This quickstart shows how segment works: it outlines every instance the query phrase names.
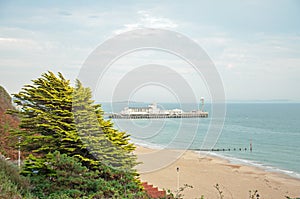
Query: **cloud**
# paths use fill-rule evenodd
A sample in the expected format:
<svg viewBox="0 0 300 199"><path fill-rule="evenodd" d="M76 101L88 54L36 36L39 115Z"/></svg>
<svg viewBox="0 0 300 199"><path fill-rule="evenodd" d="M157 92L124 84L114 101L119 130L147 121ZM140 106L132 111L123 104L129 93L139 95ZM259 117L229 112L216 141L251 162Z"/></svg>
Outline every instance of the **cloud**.
<svg viewBox="0 0 300 199"><path fill-rule="evenodd" d="M229 69L235 68L234 67L234 65L230 63L227 65L228 70Z"/></svg>
<svg viewBox="0 0 300 199"><path fill-rule="evenodd" d="M284 95L287 99L300 100L299 95L295 94L295 89L293 85L299 85L300 63L300 46L298 45L300 41L300 37L294 33L282 34L267 33L250 35L246 38L237 37L229 33L221 36L217 35L198 37L197 42L202 45L212 59L221 75L226 91L227 98L234 99L280 99Z"/></svg>
<svg viewBox="0 0 300 199"><path fill-rule="evenodd" d="M169 29L174 29L178 27L178 24L171 20L171 19L163 17L158 17L154 16L147 11L143 10L137 12L137 13L139 16L138 22L134 23L125 24L124 23L123 28L115 30L114 32L115 34L119 34L125 32L133 30L140 28L150 28Z"/></svg>
<svg viewBox="0 0 300 199"><path fill-rule="evenodd" d="M30 49L41 50L42 48L42 46L35 41L30 39L21 38L7 37L0 37L0 43L1 47L0 50L3 50L3 52L8 50L25 49Z"/></svg>
<svg viewBox="0 0 300 199"><path fill-rule="evenodd" d="M65 11L59 11L58 14L64 16L70 16L73 14L71 12Z"/></svg>
<svg viewBox="0 0 300 199"><path fill-rule="evenodd" d="M259 69L265 71L274 70L275 66L282 70L283 67L288 68L286 67L292 68L300 65L293 60L299 60L300 53L300 47L298 44L300 41L300 37L293 34L280 34L282 35L274 34L258 33L247 37L247 39L235 36L229 33L224 33L221 35L212 33L210 37L205 34L197 37L196 41L207 53L212 59L218 68L222 70L225 69L231 69L238 70L246 75L249 72ZM288 65L293 62L295 64ZM281 66L277 64L281 62Z"/></svg>

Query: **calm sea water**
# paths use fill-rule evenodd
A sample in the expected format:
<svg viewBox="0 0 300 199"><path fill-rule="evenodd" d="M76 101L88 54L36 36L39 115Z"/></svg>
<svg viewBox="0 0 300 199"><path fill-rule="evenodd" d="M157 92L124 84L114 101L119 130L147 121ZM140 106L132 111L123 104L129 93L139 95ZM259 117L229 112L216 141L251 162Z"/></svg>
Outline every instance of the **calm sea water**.
<svg viewBox="0 0 300 199"><path fill-rule="evenodd" d="M227 109L224 126L213 148L226 149L232 149L228 151L213 152L213 155L221 156L229 159L233 162L243 164L248 164L263 168L267 170L282 172L300 179L300 104L284 103L270 104L272 103L253 103L253 104L239 103L227 104ZM161 147L165 148L190 149L199 149L203 147L203 142L212 119L210 118L160 119L147 120L149 119L131 120L114 119L114 122L117 128L130 134L131 138L134 143L154 148ZM105 103L101 105L106 112L118 112L128 105L124 103L115 103L112 108L110 104ZM160 107L166 109L180 108L179 104L169 103L161 103ZM189 111L198 108L191 104L181 105L182 110ZM206 105L205 110L211 113L211 105ZM249 151L250 142L252 142L253 152ZM147 105L145 104L133 104L136 106ZM238 151L240 147L243 151Z"/></svg>

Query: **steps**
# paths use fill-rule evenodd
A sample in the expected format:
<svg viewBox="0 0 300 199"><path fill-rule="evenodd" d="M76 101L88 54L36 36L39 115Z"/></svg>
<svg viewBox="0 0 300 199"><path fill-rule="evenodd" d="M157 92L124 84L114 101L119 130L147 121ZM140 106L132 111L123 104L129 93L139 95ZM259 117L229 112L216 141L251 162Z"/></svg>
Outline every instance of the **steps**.
<svg viewBox="0 0 300 199"><path fill-rule="evenodd" d="M161 198L166 197L166 192L165 190L163 191L158 190L158 188L153 186L154 185L151 185L146 182L142 182L142 185L147 193L151 198Z"/></svg>

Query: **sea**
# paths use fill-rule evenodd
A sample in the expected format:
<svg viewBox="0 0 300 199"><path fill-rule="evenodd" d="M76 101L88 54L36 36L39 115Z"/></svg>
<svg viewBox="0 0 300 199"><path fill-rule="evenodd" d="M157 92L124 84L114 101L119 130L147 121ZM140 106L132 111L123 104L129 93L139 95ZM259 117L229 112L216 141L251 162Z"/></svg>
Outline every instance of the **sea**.
<svg viewBox="0 0 300 199"><path fill-rule="evenodd" d="M300 178L300 103L226 103L226 115L224 118L224 125L214 127L214 121L219 121L223 118L215 118L211 115L207 118L176 118L154 119L113 119L116 128L129 134L132 142L139 145L151 148L164 148L198 150L213 150L209 154L227 159L232 163L250 165L269 171L283 173L296 178ZM187 112L199 107L193 104L164 103L158 103L158 107L162 109L171 109L180 108ZM102 103L102 107L105 113L119 112L129 104L121 101L120 103ZM212 104L205 104L204 110L211 113L214 107ZM128 106L147 106L149 103L141 103L133 102ZM207 137L211 137L208 143Z"/></svg>

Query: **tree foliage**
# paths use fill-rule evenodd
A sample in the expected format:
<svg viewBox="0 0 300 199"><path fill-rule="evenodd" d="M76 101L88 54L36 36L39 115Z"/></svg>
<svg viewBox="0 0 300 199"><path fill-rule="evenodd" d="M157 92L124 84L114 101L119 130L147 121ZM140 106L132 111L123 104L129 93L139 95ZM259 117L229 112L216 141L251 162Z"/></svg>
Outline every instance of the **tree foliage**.
<svg viewBox="0 0 300 199"><path fill-rule="evenodd" d="M118 168L129 169L136 165L135 157L131 153L134 149L134 145L129 142L129 138L126 133L115 130L111 121L103 119L103 111L100 105L96 105L92 99L92 94L90 89L84 87L77 79L75 89L71 86L69 81L64 78L60 72L56 77L53 73L49 72L42 75L42 77L32 81L34 85L25 85L21 92L14 95L16 104L23 108L18 111L14 111L21 119L20 128L23 130L16 132L17 135L22 137L22 147L26 150L34 152L41 155L56 151L77 157L89 167L97 166L99 161Z"/></svg>
<svg viewBox="0 0 300 199"><path fill-rule="evenodd" d="M131 154L132 149L134 149L133 144L128 143L128 135L122 132L118 132L118 131L112 128L112 122L103 120L103 112L100 105L95 105L93 100L91 100L92 96L91 89L83 87L81 83L77 80L73 97L73 110L77 131L83 143L85 148L88 148L89 152L99 161L108 165L111 166L122 169L129 169L136 165L136 157ZM79 155L75 155L80 158L85 158Z"/></svg>
<svg viewBox="0 0 300 199"><path fill-rule="evenodd" d="M75 87L70 86L70 81L65 79L60 72L57 76L51 72L42 74L42 77L32 81L33 85L26 85L19 93L14 95L16 104L21 108L17 110L11 110L10 114L15 114L19 116L20 120L20 130L13 133L23 138L21 144L22 150L33 152L28 158L25 163L22 173L40 180L44 179L52 179L59 174L59 169L55 168L52 161L54 152L66 155L64 156L56 155L60 157L69 158L77 158L78 163L70 163L71 159L66 159L68 166L60 171L71 169L73 164L85 169L80 171L84 173L97 172L98 180L102 180L102 185L109 183L114 183L114 186L120 186L125 174L130 176L131 180L126 183L133 183L131 192L136 192L140 190L139 180L136 180L137 174L133 168L136 164L136 156L131 153L135 147L129 141L129 135L123 132L120 132L113 128L113 123L109 120L103 119L103 111L100 105L96 105L92 99L92 93L90 89L84 87L77 79ZM40 189L45 191L46 187ZM55 182L60 181L57 178Z"/></svg>
<svg viewBox="0 0 300 199"><path fill-rule="evenodd" d="M75 153L76 148L82 146L78 135L76 138L75 125L73 121L72 108L72 94L74 89L70 86L70 82L63 77L60 73L57 78L53 73L49 72L42 75L42 77L32 81L34 85L25 85L23 89L19 93L14 95L15 99L14 102L22 108L17 111L13 111L18 114L18 115L21 120L20 125L21 130L17 132L17 135L22 137L22 143L21 143L23 150L26 150L40 154L46 154L58 150L64 153ZM72 140L67 139L72 137Z"/></svg>

